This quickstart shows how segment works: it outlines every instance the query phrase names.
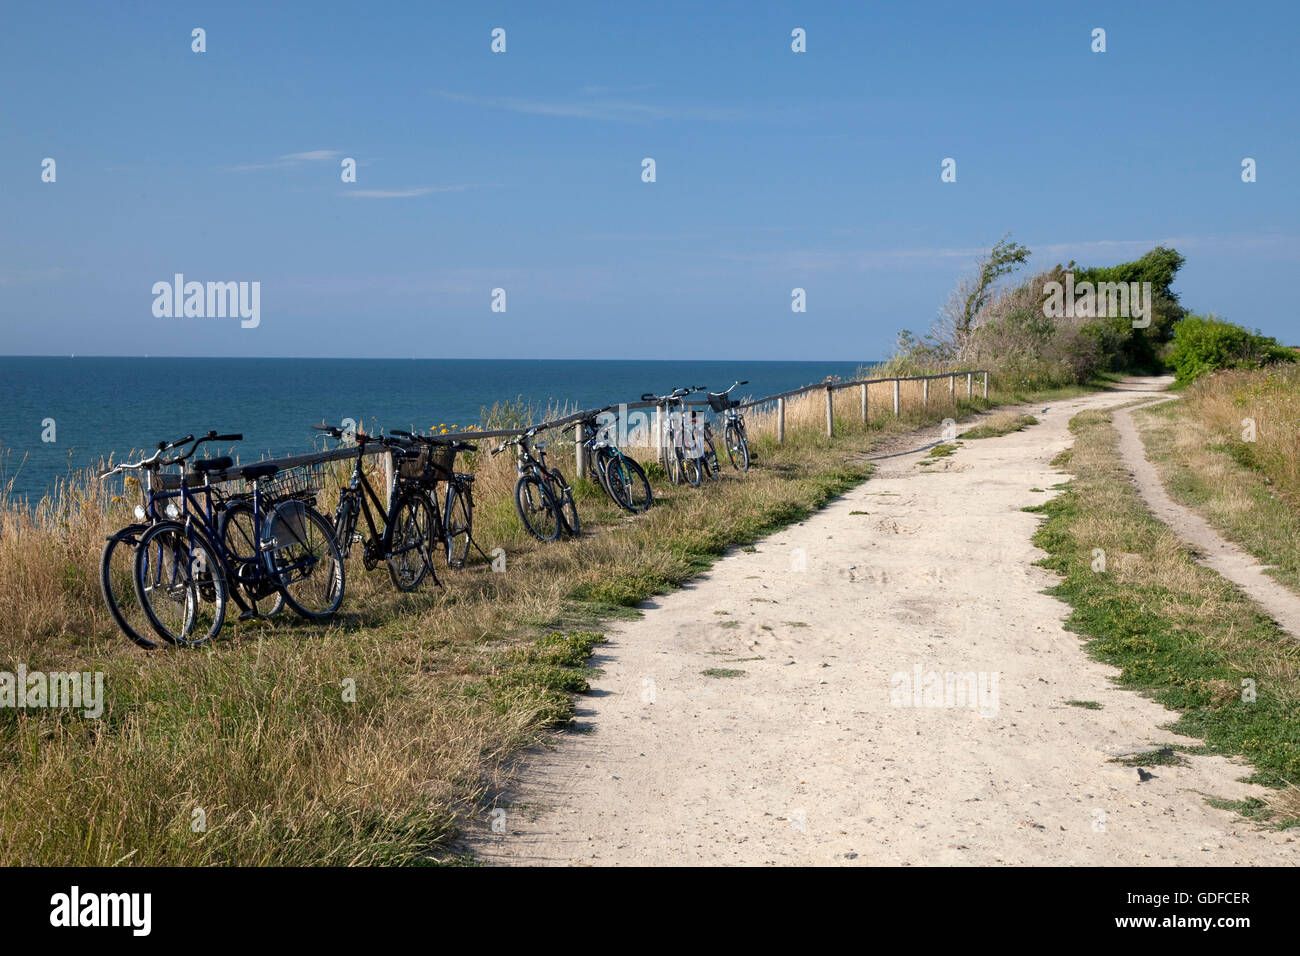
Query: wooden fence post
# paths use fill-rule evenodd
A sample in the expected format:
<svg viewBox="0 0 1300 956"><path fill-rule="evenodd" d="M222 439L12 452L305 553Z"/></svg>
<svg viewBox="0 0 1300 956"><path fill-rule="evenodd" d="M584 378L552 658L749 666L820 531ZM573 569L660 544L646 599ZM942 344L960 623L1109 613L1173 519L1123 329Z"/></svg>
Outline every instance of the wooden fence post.
<svg viewBox="0 0 1300 956"><path fill-rule="evenodd" d="M586 449L584 441L584 426L582 422L577 422L574 427L575 431L575 470L578 479L585 479L587 475L587 466Z"/></svg>
<svg viewBox="0 0 1300 956"><path fill-rule="evenodd" d="M864 425L868 423L868 391L869 387L866 383L861 386L861 406L862 420Z"/></svg>
<svg viewBox="0 0 1300 956"><path fill-rule="evenodd" d="M826 386L826 425L828 437L833 437L834 433L833 406L833 390L830 386Z"/></svg>
<svg viewBox="0 0 1300 956"><path fill-rule="evenodd" d="M983 396L986 400L988 396L989 377L989 373L986 369L983 374Z"/></svg>
<svg viewBox="0 0 1300 956"><path fill-rule="evenodd" d="M657 459L667 470L667 453L665 448L664 429L664 417L661 405L655 405L654 440L656 444L657 452Z"/></svg>
<svg viewBox="0 0 1300 956"><path fill-rule="evenodd" d="M893 408L895 417L899 417L901 408L900 389L900 379L893 379Z"/></svg>
<svg viewBox="0 0 1300 956"><path fill-rule="evenodd" d="M929 377L923 379L923 409L928 409L929 395Z"/></svg>
<svg viewBox="0 0 1300 956"><path fill-rule="evenodd" d="M973 372L967 372L967 397L969 401L973 396Z"/></svg>
<svg viewBox="0 0 1300 956"><path fill-rule="evenodd" d="M781 445L784 441L785 435L786 402L786 398L783 396L777 399L777 443Z"/></svg>

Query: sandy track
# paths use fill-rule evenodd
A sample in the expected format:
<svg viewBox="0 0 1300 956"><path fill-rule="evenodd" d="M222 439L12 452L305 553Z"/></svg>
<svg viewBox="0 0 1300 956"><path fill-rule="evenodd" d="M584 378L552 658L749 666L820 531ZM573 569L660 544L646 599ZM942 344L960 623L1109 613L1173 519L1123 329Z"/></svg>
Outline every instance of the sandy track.
<svg viewBox="0 0 1300 956"><path fill-rule="evenodd" d="M1258 560L1239 546L1226 540L1199 514L1173 501L1166 492L1156 468L1145 456L1145 449L1132 416L1133 408L1116 410L1112 417L1118 431L1120 452L1125 465L1129 470L1147 507L1183 541L1191 547L1197 560L1234 583L1247 595L1261 605L1274 620L1294 637L1300 637L1300 598L1266 573Z"/></svg>
<svg viewBox="0 0 1300 956"><path fill-rule="evenodd" d="M1193 757L1188 767L1157 767L1149 782L1111 758L1186 739L1160 729L1172 715L1148 699L1112 686L1115 669L1088 659L1077 636L1061 629L1067 606L1041 593L1054 577L1031 564L1042 555L1029 541L1039 519L1020 510L1063 479L1048 462L1069 444L1068 418L1082 409L1129 402L1152 383L1033 409L1042 423L1010 436L969 442L925 473L917 465L921 452L880 459L878 475L803 523L763 540L754 553L733 552L688 587L647 604L643 619L614 625L595 662L604 672L579 704L580 729L555 736L553 748L527 758L514 790L502 796L494 833L487 812L467 846L490 864L1273 864L1294 862L1299 846L1289 835L1255 829L1232 813L1208 807L1204 794L1236 799L1261 791L1237 782L1245 767L1222 758ZM922 672L997 672L997 695L980 707L894 706L895 675ZM743 670L741 677L705 676L711 668ZM1069 699L1099 702L1100 711L1065 705Z"/></svg>

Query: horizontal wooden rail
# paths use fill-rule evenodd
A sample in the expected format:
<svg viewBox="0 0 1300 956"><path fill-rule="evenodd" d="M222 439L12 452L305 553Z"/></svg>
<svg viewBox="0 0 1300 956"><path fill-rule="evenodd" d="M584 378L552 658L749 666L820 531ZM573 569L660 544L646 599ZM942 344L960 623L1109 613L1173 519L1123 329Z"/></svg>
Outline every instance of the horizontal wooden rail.
<svg viewBox="0 0 1300 956"><path fill-rule="evenodd" d="M933 375L901 376L844 381L825 381L740 403L736 408L747 409L778 401L778 442L784 439L784 400L817 391L825 391L827 398L827 434L833 434L834 421L831 397L832 392L854 387L863 387L862 414L865 422L868 413L865 387L878 384L895 383L894 413L899 415L898 386L901 382L949 379L949 395L955 399L955 384L957 376L965 376L967 380L967 399L973 397L973 375L983 375L983 395L987 399L989 371L984 369L962 369ZM609 411L657 408L666 402L639 400L580 411L555 419L520 428L458 431L435 437L474 442L487 439L516 437L530 430L547 431L579 423ZM216 483L238 480L242 469L253 464L275 464L281 470L353 458L357 453L355 446L344 446L333 449L242 463L230 469L210 473L210 480ZM707 399L687 398L680 404L697 407L710 405ZM383 454L389 450L384 446L377 444L364 450L365 455ZM579 462L579 476L585 470ZM579 444L575 433L575 445Z"/></svg>

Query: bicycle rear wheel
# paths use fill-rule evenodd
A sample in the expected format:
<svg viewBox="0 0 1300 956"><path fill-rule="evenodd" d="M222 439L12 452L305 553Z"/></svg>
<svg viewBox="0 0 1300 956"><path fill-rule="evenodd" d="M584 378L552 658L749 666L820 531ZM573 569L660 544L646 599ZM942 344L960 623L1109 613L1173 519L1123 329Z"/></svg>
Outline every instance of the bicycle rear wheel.
<svg viewBox="0 0 1300 956"><path fill-rule="evenodd" d="M343 597L345 582L343 559L331 525L317 510L298 500L286 500L275 505L264 528L261 546L264 566L282 592L289 607L305 619L318 621L327 619L337 612Z"/></svg>
<svg viewBox="0 0 1300 956"><path fill-rule="evenodd" d="M462 568L466 565L472 537L472 499L467 488L463 491L453 484L449 486L444 521L447 566L451 568Z"/></svg>
<svg viewBox="0 0 1300 956"><path fill-rule="evenodd" d="M216 635L223 625L228 594L226 582L215 550L199 532L189 532L180 522L161 522L145 531L136 547L134 561L134 584L138 600L154 632L170 643L186 646L198 646Z"/></svg>
<svg viewBox="0 0 1300 956"><path fill-rule="evenodd" d="M684 452L681 461L681 466L685 481L693 487L699 487L701 483L702 477L700 459L684 457Z"/></svg>
<svg viewBox="0 0 1300 956"><path fill-rule="evenodd" d="M248 573L262 565L256 544L254 510L251 502L240 501L226 507L221 516L218 527L223 546L234 560L235 573L232 586L240 588L253 614L262 615L257 606L259 596L252 584L241 580L240 570ZM271 603L264 616L270 616L280 612L285 604L282 593L273 590L269 594L263 593L261 597L270 599Z"/></svg>
<svg viewBox="0 0 1300 956"><path fill-rule="evenodd" d="M542 541L552 541L559 537L562 527L562 521L557 504L541 478L533 474L526 474L520 478L516 485L515 494L516 507L522 521L530 534Z"/></svg>
<svg viewBox="0 0 1300 956"><path fill-rule="evenodd" d="M574 537L580 534L579 518L571 488L559 470L553 467L547 467L546 472L551 484L550 490L559 508L559 514L565 531Z"/></svg>
<svg viewBox="0 0 1300 956"><path fill-rule="evenodd" d="M392 530L387 564L393 584L399 591L408 592L416 589L432 566L432 558L428 542L435 526L432 510L423 495L409 493L399 500L390 519Z"/></svg>
<svg viewBox="0 0 1300 956"><path fill-rule="evenodd" d="M711 434L706 434L704 441L704 454L700 460L702 475L714 481L720 477L720 467L715 445Z"/></svg>

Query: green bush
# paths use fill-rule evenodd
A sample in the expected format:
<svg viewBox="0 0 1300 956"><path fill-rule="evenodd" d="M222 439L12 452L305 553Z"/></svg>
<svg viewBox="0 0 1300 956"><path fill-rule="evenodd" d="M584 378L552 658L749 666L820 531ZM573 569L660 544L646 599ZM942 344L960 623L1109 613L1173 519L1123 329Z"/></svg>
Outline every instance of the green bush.
<svg viewBox="0 0 1300 956"><path fill-rule="evenodd" d="M1173 344L1169 359L1174 368L1177 382L1187 384L1204 374L1218 369L1241 368L1252 369L1276 362L1296 361L1296 353L1291 349L1281 346L1277 340L1210 316L1188 315L1175 326Z"/></svg>

